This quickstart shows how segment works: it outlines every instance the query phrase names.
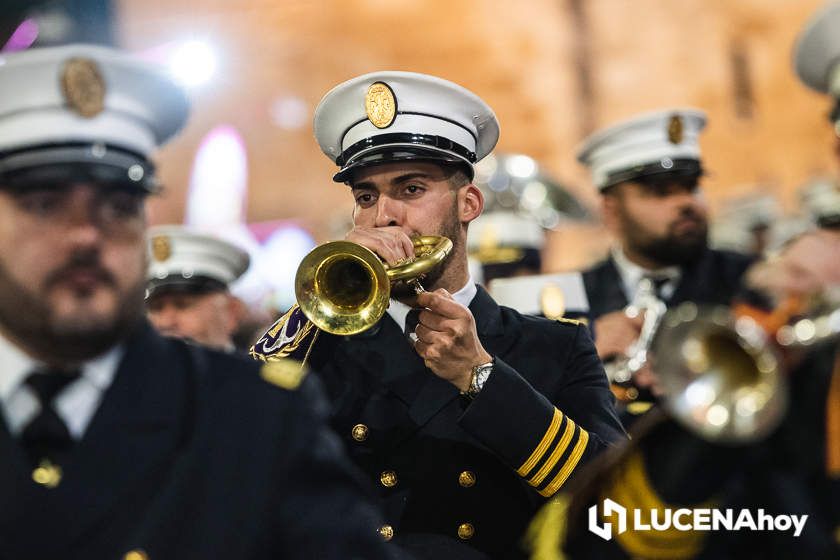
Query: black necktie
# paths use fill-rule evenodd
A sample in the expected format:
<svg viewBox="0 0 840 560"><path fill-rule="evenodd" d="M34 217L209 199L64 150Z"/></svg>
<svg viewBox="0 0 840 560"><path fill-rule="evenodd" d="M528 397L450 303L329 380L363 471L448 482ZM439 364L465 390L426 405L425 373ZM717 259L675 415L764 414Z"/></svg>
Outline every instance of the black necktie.
<svg viewBox="0 0 840 560"><path fill-rule="evenodd" d="M409 338L413 343L413 339L411 337L414 333L416 328L419 323L419 315L422 309L411 308L406 316L404 332L405 336Z"/></svg>
<svg viewBox="0 0 840 560"><path fill-rule="evenodd" d="M41 410L25 427L21 435L21 442L28 455L33 466L37 466L44 461L59 464L63 461L73 444L73 440L66 425L56 411L53 405L53 400L65 387L80 376L78 372L63 372L53 370L49 371L32 373L25 382L33 390L41 405Z"/></svg>

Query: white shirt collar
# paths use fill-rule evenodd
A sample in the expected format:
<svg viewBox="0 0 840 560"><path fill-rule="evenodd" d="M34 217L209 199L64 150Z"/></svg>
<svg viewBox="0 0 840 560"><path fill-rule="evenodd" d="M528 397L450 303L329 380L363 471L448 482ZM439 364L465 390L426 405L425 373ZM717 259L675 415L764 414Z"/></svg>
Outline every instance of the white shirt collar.
<svg viewBox="0 0 840 560"><path fill-rule="evenodd" d="M40 364L21 350L0 333L0 366L0 402L4 403L8 401L12 394L24 381L26 376L37 368Z"/></svg>
<svg viewBox="0 0 840 560"><path fill-rule="evenodd" d="M661 293L663 297L668 298L672 295L681 276L680 268L676 266L666 267L655 269L649 269L642 267L628 259L620 246L613 246L611 250L611 254L622 280L623 289L628 301L632 301L634 299L638 285L643 277L658 278L668 278L669 280L662 288Z"/></svg>
<svg viewBox="0 0 840 560"><path fill-rule="evenodd" d="M469 276L466 284L459 290L452 295L454 300L460 304L468 307L477 293L477 287L472 277L473 276ZM387 312L400 328L404 329L407 315L411 308L407 305L401 302L391 299Z"/></svg>
<svg viewBox="0 0 840 560"><path fill-rule="evenodd" d="M32 358L20 349L4 336L0 334L0 393L0 405L7 406L24 383L27 376L38 369L43 368L44 364ZM117 345L104 353L82 364L81 368L81 377L85 383L101 395L111 384L124 352L124 345ZM81 380L76 380L65 389L69 392Z"/></svg>

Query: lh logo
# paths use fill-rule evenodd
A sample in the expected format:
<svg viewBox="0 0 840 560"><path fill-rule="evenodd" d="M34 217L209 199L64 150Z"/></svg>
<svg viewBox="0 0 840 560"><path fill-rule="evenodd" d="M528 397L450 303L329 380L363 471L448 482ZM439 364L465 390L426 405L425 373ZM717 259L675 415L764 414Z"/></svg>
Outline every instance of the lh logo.
<svg viewBox="0 0 840 560"><path fill-rule="evenodd" d="M627 510L622 506L613 500L606 498L603 503L603 516L606 517L617 515L617 521L616 534L621 534L627 530ZM612 528L612 523L606 522L599 524L598 513L598 508L597 504L590 507L588 511L589 517L589 530L603 539L609 541L613 537Z"/></svg>

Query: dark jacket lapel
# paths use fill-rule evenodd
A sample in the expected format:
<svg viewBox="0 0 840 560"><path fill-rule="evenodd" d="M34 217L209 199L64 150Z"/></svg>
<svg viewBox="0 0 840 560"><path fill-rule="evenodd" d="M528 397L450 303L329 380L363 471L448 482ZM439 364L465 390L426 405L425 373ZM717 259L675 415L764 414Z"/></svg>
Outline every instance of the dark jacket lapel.
<svg viewBox="0 0 840 560"><path fill-rule="evenodd" d="M71 504L75 513L68 528L71 535L78 535L115 507L120 507L120 500L126 493L147 487L151 490L161 485L153 481L165 476L187 434L185 418L191 409L188 395L189 375L184 374L190 367L188 353L174 351L173 346L154 332L150 326L146 325L130 340L112 384L106 392L65 474L65 480L56 491L62 494L60 503Z"/></svg>
<svg viewBox="0 0 840 560"><path fill-rule="evenodd" d="M589 317L591 321L607 313L622 309L628 305L628 300L623 288L623 283L613 259L610 257L592 269L584 273L584 281L590 308Z"/></svg>
<svg viewBox="0 0 840 560"><path fill-rule="evenodd" d="M367 371L369 375L376 376L407 405L409 415L414 425L414 430L421 428L444 407L459 396L457 388L428 370L421 359L406 339L402 331L391 318L386 316L380 323L376 334L353 338L341 345L341 353L345 354L354 365ZM515 341L515 332L506 333L502 321L500 308L481 286L469 307L475 318L479 338L489 353L496 355L503 355Z"/></svg>

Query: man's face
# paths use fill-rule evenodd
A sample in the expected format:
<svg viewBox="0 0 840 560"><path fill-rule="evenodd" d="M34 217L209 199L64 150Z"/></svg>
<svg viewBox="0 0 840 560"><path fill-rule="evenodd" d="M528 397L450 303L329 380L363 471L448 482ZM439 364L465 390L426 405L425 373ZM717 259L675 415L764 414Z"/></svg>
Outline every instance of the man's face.
<svg viewBox="0 0 840 560"><path fill-rule="evenodd" d="M454 185L442 168L436 164L423 162L403 162L364 168L356 172L351 185L355 203L353 218L355 227L382 227L395 226L400 228L410 237L422 235L440 235L450 238L454 245L447 262L464 252L464 241L466 233L466 223L462 223L459 211L459 190L472 186L467 183L462 187ZM433 286L445 271L446 263L428 274L424 280L425 287ZM402 285L395 287L394 297L399 297Z"/></svg>
<svg viewBox="0 0 840 560"><path fill-rule="evenodd" d="M102 186L76 183L62 186L31 187L15 191L0 189L0 330L37 358L47 361L77 362L93 357L106 350L129 332L142 316L146 260L144 236L145 223L144 200L141 195Z"/></svg>
<svg viewBox="0 0 840 560"><path fill-rule="evenodd" d="M164 335L190 339L208 346L221 349L232 348L232 335L237 326L236 303L233 297L227 291L216 291L204 293L193 293L178 291L164 291L154 294L147 302L148 316L153 325Z"/></svg>
<svg viewBox="0 0 840 560"><path fill-rule="evenodd" d="M639 254L661 266L667 266L684 264L696 259L707 246L707 214L705 206L700 197L696 180L683 181L666 181L655 184L646 184L630 182L617 185L614 191L605 195L605 218L610 228L620 239L628 251Z"/></svg>

